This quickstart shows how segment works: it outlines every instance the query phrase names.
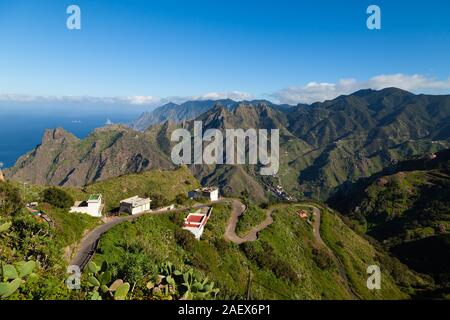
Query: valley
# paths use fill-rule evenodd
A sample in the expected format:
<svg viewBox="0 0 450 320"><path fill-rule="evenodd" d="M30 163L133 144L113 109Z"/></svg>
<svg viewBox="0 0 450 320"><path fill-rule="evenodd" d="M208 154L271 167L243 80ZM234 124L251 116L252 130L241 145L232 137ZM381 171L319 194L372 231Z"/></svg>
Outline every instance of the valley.
<svg viewBox="0 0 450 320"><path fill-rule="evenodd" d="M1 183L0 225L7 229L1 236L2 258L9 265L32 259L37 262L36 277L9 297L18 299L28 295L36 299L84 299L111 298L111 292L103 295L93 279L105 273L110 280L117 279L127 288L127 298L137 300L180 299L186 294L191 298L247 299L250 291L252 299L316 300L448 298L448 198L448 165L450 96L415 95L398 88L363 90L322 103L295 106L277 105L264 100L239 102L227 101L190 102L185 105L166 105L132 125L105 125L82 139L61 128L47 130L38 146L18 159L14 166L4 170L5 181ZM215 128L220 133L233 128L279 130L279 172L272 175L259 175L259 164L174 164L171 159L172 133L179 128L194 133L196 122L202 122L204 131ZM136 195L151 199L153 208L171 206L172 210L127 216L120 212L119 201ZM92 195L103 195L104 215L101 219L68 212L74 201L88 199ZM199 240L182 228L187 213L206 206L213 208ZM188 192L201 186L219 186L221 200L211 203L189 199ZM67 265L82 265L81 290L73 291L63 287ZM182 283L172 284L172 278L179 279L185 272L204 284L205 292L184 291ZM366 284L369 265L381 266L382 290L369 290ZM38 202L36 211L46 216L52 223L43 223L24 207L32 202ZM52 186L62 198L53 203L43 196Z"/></svg>
<svg viewBox="0 0 450 320"><path fill-rule="evenodd" d="M82 141L62 129L48 130L44 136L41 144L18 160L15 166L4 171L8 178L33 183L80 187L93 182L125 174L142 172L154 168L169 169L175 167L170 158L172 147L171 135L174 130L182 128L193 133L195 120L203 122L203 130L218 129L223 132L227 129L280 129L280 154L278 175L264 177L258 174L260 168L255 165L238 166L223 164L197 165L192 163L189 167L197 179L204 185L219 185L226 196L239 196L243 193L248 193L256 203L270 202L277 198L276 187L281 186L286 195L281 198L297 200L312 198L324 201L342 185L369 176L398 161L433 153L450 147L447 120L450 116L450 96L415 95L399 89L389 88L378 91L363 90L325 102L310 105L278 106L266 101L243 102L230 104L230 101L196 105L193 101L188 107L201 113L184 118L181 122L179 117L167 118L140 131L124 126L114 125L98 129Z"/></svg>
<svg viewBox="0 0 450 320"><path fill-rule="evenodd" d="M221 299L245 299L247 273L252 273L252 294L254 299L403 299L409 297L412 289L421 291L432 283L395 260L347 227L331 210L322 205L311 203L276 204L264 210L270 220L252 227L250 239L246 242L236 241L226 235L235 227L234 219L245 214L243 200L224 199L212 204L214 209L201 240L197 240L180 231L187 207L206 205L188 202L171 211L161 213L112 218L109 222L103 223L94 218L91 224L85 226L76 237L66 237L73 231L66 224L72 219L85 219L84 215L70 214L45 203L39 206L55 221L54 229L43 223L33 226L46 231L46 235L35 239L35 247L48 238L67 239L52 254L53 260L42 260L43 256L30 254L40 261L39 276L40 286L47 286L49 271L55 281L60 281L66 277L61 265L68 265L69 261L62 260L64 247L68 245L77 248L72 254L73 262L82 263L86 257L85 253L94 250L90 256L98 266L107 262L114 275L129 281L133 288L129 299L162 299L146 289L145 284L158 274L160 266L168 262L182 270L194 269L200 277L207 277L217 285ZM184 183L179 177L186 174L185 179L190 180L188 169L180 169L172 173L153 171L142 174L114 178L88 186L86 192L95 191L104 193L108 210L114 210L115 197L123 197L124 181L131 188L126 192L137 192L130 186L146 184L150 185L162 176L166 177L161 187L164 195L164 188L173 188L176 183ZM403 275L401 285L396 274L386 273L384 277L386 289L379 292L365 289L365 267L372 261L390 261ZM21 221L29 219L29 213L17 213L12 217L13 225L11 232L31 232L32 219L24 225ZM14 183L25 201L34 200L45 187ZM78 299L83 297L84 291L68 291L63 286L58 289L58 298ZM30 284L29 293L41 298L48 298L53 289L39 292ZM60 189L77 197L84 191L72 187ZM9 263L18 258L17 254L6 252L2 254ZM298 214L299 209L310 212L310 219L301 219ZM15 243L8 235L1 240L7 248ZM344 243L345 253L335 247L335 241ZM357 253L358 259L349 264L347 257ZM23 289L13 297L18 298L24 293ZM405 285L411 288L409 292L404 289Z"/></svg>

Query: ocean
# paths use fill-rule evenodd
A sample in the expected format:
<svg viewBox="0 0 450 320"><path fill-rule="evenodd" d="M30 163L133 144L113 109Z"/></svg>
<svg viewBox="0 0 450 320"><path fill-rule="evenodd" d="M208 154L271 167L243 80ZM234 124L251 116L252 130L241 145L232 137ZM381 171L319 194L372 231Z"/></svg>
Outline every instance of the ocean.
<svg viewBox="0 0 450 320"><path fill-rule="evenodd" d="M38 113L27 113L10 111L6 112L0 109L0 165L3 164L3 168L7 168L13 166L18 158L22 155L36 147L41 141L45 129L49 129L61 127L80 138L84 138L96 128L104 126L108 120L114 123L128 123L137 118L139 114L137 111L129 114L111 114L107 113L91 114L76 113L64 114L53 114L48 112Z"/></svg>

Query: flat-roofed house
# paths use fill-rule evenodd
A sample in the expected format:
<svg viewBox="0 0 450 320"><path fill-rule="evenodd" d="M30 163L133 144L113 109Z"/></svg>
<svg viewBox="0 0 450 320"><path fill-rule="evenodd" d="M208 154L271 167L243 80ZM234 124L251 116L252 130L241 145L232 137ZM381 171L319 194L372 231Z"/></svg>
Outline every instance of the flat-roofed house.
<svg viewBox="0 0 450 320"><path fill-rule="evenodd" d="M206 188L201 188L188 192L188 198L194 199L205 198L210 200L211 201L217 201L219 198L219 191L218 187L204 187Z"/></svg>
<svg viewBox="0 0 450 320"><path fill-rule="evenodd" d="M189 213L186 219L184 220L183 229L190 231L193 235L194 233L195 238L199 240L203 234L204 228L210 216L212 209L213 208L203 208L198 210L194 213Z"/></svg>
<svg viewBox="0 0 450 320"><path fill-rule="evenodd" d="M140 198L139 196L135 196L121 201L120 204L120 211L123 212L133 215L141 213L148 211L150 211L151 201L149 198Z"/></svg>
<svg viewBox="0 0 450 320"><path fill-rule="evenodd" d="M104 205L102 202L102 195L100 194L93 194L95 195L90 195L88 199L85 201L80 201L76 202L74 206L70 208L70 213L84 213L94 217L100 217L102 216L102 212Z"/></svg>

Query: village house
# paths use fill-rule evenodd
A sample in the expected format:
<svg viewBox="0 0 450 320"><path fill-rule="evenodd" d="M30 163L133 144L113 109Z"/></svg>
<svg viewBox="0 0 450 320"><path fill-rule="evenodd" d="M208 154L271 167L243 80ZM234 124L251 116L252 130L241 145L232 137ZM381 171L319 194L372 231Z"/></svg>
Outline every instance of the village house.
<svg viewBox="0 0 450 320"><path fill-rule="evenodd" d="M307 211L305 210L299 210L301 211L297 211L297 214L300 218L305 219L309 217L307 216L309 216Z"/></svg>
<svg viewBox="0 0 450 320"><path fill-rule="evenodd" d="M70 213L84 213L94 217L100 217L102 216L102 212L104 205L102 202L102 197L101 193L96 195L90 195L87 201L80 201L76 202L74 206L70 209Z"/></svg>
<svg viewBox="0 0 450 320"><path fill-rule="evenodd" d="M202 208L198 210L194 213L190 213L184 221L183 229L189 231L194 235L197 240L199 240L203 234L204 228L211 214L212 210L212 208Z"/></svg>
<svg viewBox="0 0 450 320"><path fill-rule="evenodd" d="M151 201L149 198L140 198L139 196L135 196L121 201L120 204L120 212L130 213L128 214L134 215L145 212L150 211Z"/></svg>
<svg viewBox="0 0 450 320"><path fill-rule="evenodd" d="M199 199L203 198L208 199L211 201L217 201L219 198L219 191L218 187L204 187L206 188L201 188L188 192L188 198L193 199Z"/></svg>

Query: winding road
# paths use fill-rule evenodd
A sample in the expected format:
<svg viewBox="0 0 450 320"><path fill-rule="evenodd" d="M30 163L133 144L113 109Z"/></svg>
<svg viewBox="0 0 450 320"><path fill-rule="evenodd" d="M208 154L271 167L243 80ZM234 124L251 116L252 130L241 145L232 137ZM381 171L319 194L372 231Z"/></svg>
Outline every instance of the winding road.
<svg viewBox="0 0 450 320"><path fill-rule="evenodd" d="M124 222L128 221L132 221L144 215L159 215L175 211L185 210L192 209L198 209L209 205L200 204L195 206L189 207L177 208L172 210L160 211L154 211L146 212L130 216L120 217L111 218L111 220L106 222L95 228L86 234L81 240L77 247L76 252L73 259L70 261L70 265L75 265L80 267L80 270L83 270L86 265L91 259L95 253L99 239L104 233L108 231L115 226Z"/></svg>
<svg viewBox="0 0 450 320"><path fill-rule="evenodd" d="M115 226L121 223L134 220L146 214L159 215L174 211L202 208L209 205L202 204L191 207L178 208L170 211L151 212L143 213L131 216L120 217L114 218L92 230L84 236L77 248L76 255L69 264L76 265L82 270L94 255L100 238L103 234ZM239 217L248 209L243 203L236 199L221 199L215 203L230 203L232 207L231 214L225 229L224 238L236 244L240 244L254 241L258 239L258 233L265 229L273 223L272 215L275 209L268 210L267 215L265 220L253 228L243 237L239 237L236 233L236 227ZM331 249L326 244L323 240L320 233L321 217L321 212L319 208L313 205L305 205L301 206L312 208L315 217L313 227L313 233L317 246L326 248L336 265L343 284L353 299L359 298L350 287L344 265Z"/></svg>
<svg viewBox="0 0 450 320"><path fill-rule="evenodd" d="M267 211L267 215L265 220L258 225L251 229L243 238L239 237L236 233L236 228L239 217L247 210L246 206L236 199L231 200L232 210L231 215L225 230L224 238L236 244L240 244L257 240L259 232L270 226L273 222L272 214L273 210Z"/></svg>
<svg viewBox="0 0 450 320"><path fill-rule="evenodd" d="M246 242L251 242L258 239L258 233L265 229L273 223L273 219L272 216L274 209L267 211L267 215L265 220L253 228L243 237L239 237L236 233L236 227L239 217L246 212L246 206L236 199L231 200L232 208L232 212L225 231L224 238L227 240L239 245ZM321 210L316 206L304 204L303 207L311 208L315 217L313 227L313 235L317 246L325 248L328 252L338 268L338 272L347 291L353 299L357 299L358 297L349 285L348 278L343 264L339 258L334 253L323 240L320 233L321 217Z"/></svg>

